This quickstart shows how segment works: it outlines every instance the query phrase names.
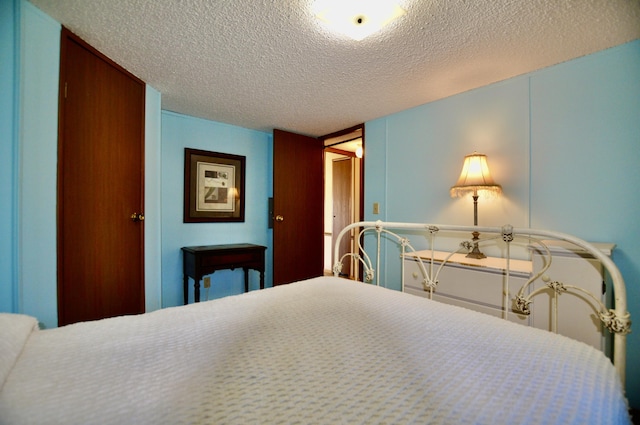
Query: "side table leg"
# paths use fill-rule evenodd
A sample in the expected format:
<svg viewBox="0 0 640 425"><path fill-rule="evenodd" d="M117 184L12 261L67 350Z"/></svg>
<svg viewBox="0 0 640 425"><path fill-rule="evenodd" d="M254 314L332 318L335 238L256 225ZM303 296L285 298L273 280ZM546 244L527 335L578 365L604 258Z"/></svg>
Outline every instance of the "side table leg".
<svg viewBox="0 0 640 425"><path fill-rule="evenodd" d="M245 267L244 269L243 267L244 275L245 293L248 292L249 292L249 280L248 282L249 269Z"/></svg>
<svg viewBox="0 0 640 425"><path fill-rule="evenodd" d="M183 285L184 301L184 305L187 305L188 303L188 281L189 277L185 274L183 276Z"/></svg>
<svg viewBox="0 0 640 425"><path fill-rule="evenodd" d="M260 289L264 289L264 271L262 270L260 270Z"/></svg>
<svg viewBox="0 0 640 425"><path fill-rule="evenodd" d="M200 302L200 278L196 277L196 279L194 279L194 302Z"/></svg>

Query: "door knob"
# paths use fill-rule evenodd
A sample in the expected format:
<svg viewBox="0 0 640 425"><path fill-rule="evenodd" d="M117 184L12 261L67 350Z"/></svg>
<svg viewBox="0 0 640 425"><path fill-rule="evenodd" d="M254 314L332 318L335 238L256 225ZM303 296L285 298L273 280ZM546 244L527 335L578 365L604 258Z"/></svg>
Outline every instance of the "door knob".
<svg viewBox="0 0 640 425"><path fill-rule="evenodd" d="M132 213L130 217L132 221L137 222L139 222L144 221L145 217L143 213Z"/></svg>
<svg viewBox="0 0 640 425"><path fill-rule="evenodd" d="M279 222L280 222L284 221L284 217L281 215L276 215L275 220Z"/></svg>

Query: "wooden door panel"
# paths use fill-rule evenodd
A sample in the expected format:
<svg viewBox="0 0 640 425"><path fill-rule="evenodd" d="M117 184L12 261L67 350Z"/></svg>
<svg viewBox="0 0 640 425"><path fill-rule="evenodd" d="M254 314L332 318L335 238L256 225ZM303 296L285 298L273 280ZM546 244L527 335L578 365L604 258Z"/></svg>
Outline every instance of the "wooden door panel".
<svg viewBox="0 0 640 425"><path fill-rule="evenodd" d="M323 275L323 152L322 142L318 139L275 129L274 134L274 217L274 250L273 254L274 286L304 279ZM282 221L277 220L278 215L282 217Z"/></svg>
<svg viewBox="0 0 640 425"><path fill-rule="evenodd" d="M332 232L333 236L332 257L332 262L335 257L335 240L342 229L343 229L352 222L352 166L353 160L350 158L342 158L332 162L332 179L333 185L332 189L333 207L333 223ZM351 251L351 237L346 237L341 239L341 244L339 248L340 255ZM351 273L351 264L349 260L343 265L342 274L349 277Z"/></svg>
<svg viewBox="0 0 640 425"><path fill-rule="evenodd" d="M119 68L64 29L62 43L61 72L61 108L59 152L58 285L59 325L144 311L143 241L143 224L131 220L131 213L143 213L143 197L144 83Z"/></svg>

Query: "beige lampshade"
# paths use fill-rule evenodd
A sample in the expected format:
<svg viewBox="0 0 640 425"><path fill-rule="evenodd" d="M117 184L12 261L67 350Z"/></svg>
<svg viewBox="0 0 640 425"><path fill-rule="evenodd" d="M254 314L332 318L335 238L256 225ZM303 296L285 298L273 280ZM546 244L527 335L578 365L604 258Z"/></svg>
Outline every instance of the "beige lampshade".
<svg viewBox="0 0 640 425"><path fill-rule="evenodd" d="M474 154L466 155L464 161L461 174L455 185L450 190L451 197L461 197L470 192L476 193L480 191L493 195L497 195L502 193L502 189L500 185L496 184L491 176L488 165L486 155L474 152Z"/></svg>

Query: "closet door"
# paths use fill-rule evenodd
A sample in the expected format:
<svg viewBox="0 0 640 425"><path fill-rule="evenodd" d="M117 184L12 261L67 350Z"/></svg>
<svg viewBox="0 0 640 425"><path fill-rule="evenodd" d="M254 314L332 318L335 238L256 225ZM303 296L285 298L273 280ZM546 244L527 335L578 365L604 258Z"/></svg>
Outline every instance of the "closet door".
<svg viewBox="0 0 640 425"><path fill-rule="evenodd" d="M58 306L59 325L120 315L144 312L143 238L144 124L144 83L118 66L64 28L61 43L60 102L58 175Z"/></svg>

